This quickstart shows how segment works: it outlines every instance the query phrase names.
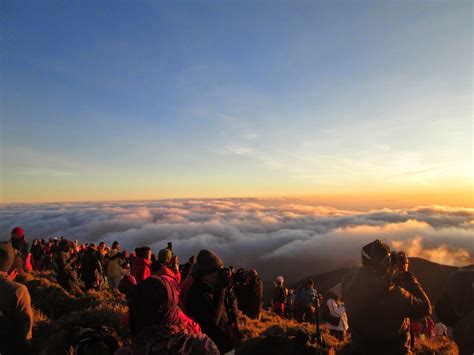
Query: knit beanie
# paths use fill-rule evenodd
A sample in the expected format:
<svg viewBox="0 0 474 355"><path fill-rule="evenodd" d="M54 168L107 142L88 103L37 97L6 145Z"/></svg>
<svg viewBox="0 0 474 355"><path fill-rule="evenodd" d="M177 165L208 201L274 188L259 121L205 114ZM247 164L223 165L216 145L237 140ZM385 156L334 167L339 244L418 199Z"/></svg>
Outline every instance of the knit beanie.
<svg viewBox="0 0 474 355"><path fill-rule="evenodd" d="M16 227L12 229L11 234L12 239L18 239L24 236L24 230L20 227Z"/></svg>
<svg viewBox="0 0 474 355"><path fill-rule="evenodd" d="M14 259L14 253L11 242L9 241L3 241L5 242L0 242L0 271L7 272L9 271L13 263Z"/></svg>
<svg viewBox="0 0 474 355"><path fill-rule="evenodd" d="M362 264L366 267L370 268L377 273L381 275L387 272L390 265L390 250L388 246L379 240L378 239L366 245L361 249Z"/></svg>
<svg viewBox="0 0 474 355"><path fill-rule="evenodd" d="M198 253L197 257L196 270L195 269L196 274L201 276L213 273L224 266L224 263L220 257L213 252L209 250L202 250Z"/></svg>

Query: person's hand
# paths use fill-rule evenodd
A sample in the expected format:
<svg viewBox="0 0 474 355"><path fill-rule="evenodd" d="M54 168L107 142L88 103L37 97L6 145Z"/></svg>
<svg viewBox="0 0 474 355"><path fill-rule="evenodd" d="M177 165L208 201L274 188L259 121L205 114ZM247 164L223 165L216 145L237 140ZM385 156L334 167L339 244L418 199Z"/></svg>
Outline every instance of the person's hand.
<svg viewBox="0 0 474 355"><path fill-rule="evenodd" d="M18 274L18 270L16 269L11 270L8 274L8 278L10 281L14 281L14 280Z"/></svg>
<svg viewBox="0 0 474 355"><path fill-rule="evenodd" d="M176 256L173 256L170 262L171 270L172 268L175 272L175 273L179 272L179 263L178 256L174 255Z"/></svg>

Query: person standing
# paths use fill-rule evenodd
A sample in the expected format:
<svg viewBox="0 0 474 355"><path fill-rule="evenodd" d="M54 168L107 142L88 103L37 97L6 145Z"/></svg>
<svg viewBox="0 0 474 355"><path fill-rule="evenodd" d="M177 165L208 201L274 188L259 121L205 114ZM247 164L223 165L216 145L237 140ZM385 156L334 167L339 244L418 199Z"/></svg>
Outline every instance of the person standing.
<svg viewBox="0 0 474 355"><path fill-rule="evenodd" d="M288 289L284 286L284 280L283 276L278 276L275 280L275 285L273 299L273 311L278 315L282 317L284 317L285 311L285 305L287 298L288 293Z"/></svg>
<svg viewBox="0 0 474 355"><path fill-rule="evenodd" d="M262 310L263 304L263 283L258 274L256 270L253 269L246 272L246 278L247 282L241 286L240 293L240 300L238 297L238 306L241 311L247 316L252 319L260 319L260 315Z"/></svg>
<svg viewBox="0 0 474 355"><path fill-rule="evenodd" d="M308 279L303 286L302 284L297 290L296 300L297 310L297 320L302 323L303 321L313 323L314 321L315 305L315 301L317 296L317 292L314 286L314 280Z"/></svg>
<svg viewBox="0 0 474 355"><path fill-rule="evenodd" d="M209 336L217 346L221 354L235 354L235 348L239 340L237 324L233 322L235 314L231 314L234 310L231 303L228 287L228 276L223 268L224 264L221 258L210 250L201 250L197 256L196 268L194 274L193 281L186 293L185 304L189 316L199 324L203 332Z"/></svg>
<svg viewBox="0 0 474 355"><path fill-rule="evenodd" d="M108 280L109 286L113 289L117 288L121 279L123 275L123 268L125 264L125 257L124 253L120 252L120 245L118 241L114 241L111 250L105 255L104 259L106 274Z"/></svg>
<svg viewBox="0 0 474 355"><path fill-rule="evenodd" d="M390 279L390 248L379 240L375 241L364 246L361 251L362 267L356 270L342 281L342 297L345 303L349 326L352 335L351 346L353 354L411 354L410 345L410 326L409 317L422 317L430 315L432 310L430 300L415 277L408 280L409 284L407 286L412 292L393 284Z"/></svg>

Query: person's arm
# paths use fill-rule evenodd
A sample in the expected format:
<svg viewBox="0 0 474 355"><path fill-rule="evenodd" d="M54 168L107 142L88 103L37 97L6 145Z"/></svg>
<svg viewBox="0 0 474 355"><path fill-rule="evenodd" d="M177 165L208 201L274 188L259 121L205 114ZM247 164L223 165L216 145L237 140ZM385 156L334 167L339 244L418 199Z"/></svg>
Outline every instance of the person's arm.
<svg viewBox="0 0 474 355"><path fill-rule="evenodd" d="M203 328L210 327L216 327L219 323L225 311L224 299L225 291L224 289L220 290L216 290L213 296L209 294L196 294L192 295L194 299L191 301L194 305L194 307L187 306L187 310L192 309L192 315L196 320Z"/></svg>
<svg viewBox="0 0 474 355"><path fill-rule="evenodd" d="M419 318L431 315L432 311L431 302L414 275L411 273L412 277L408 277L404 280L406 288L398 288L401 292L401 297L403 298L406 309L407 316L414 318ZM410 289L410 292L406 291Z"/></svg>
<svg viewBox="0 0 474 355"><path fill-rule="evenodd" d="M17 339L22 343L26 342L32 338L33 312L32 314L30 295L25 285L21 285L16 291L16 296L17 302L15 312L15 334Z"/></svg>

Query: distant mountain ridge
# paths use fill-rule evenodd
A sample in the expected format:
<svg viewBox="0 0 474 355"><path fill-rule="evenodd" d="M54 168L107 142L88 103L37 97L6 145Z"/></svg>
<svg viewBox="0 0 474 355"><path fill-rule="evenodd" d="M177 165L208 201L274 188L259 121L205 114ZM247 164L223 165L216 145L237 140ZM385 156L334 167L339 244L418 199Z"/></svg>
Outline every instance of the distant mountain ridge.
<svg viewBox="0 0 474 355"><path fill-rule="evenodd" d="M445 291L448 280L451 274L459 269L474 269L474 265L459 267L440 264L432 262L423 258L411 257L409 260L409 270L414 273L418 280L429 297L433 305L440 299ZM344 277L356 268L352 268L344 268L320 274L313 275L306 277L295 284L289 285L291 288L295 288L300 284L311 278L315 283L318 292L324 293L330 288L341 281Z"/></svg>

